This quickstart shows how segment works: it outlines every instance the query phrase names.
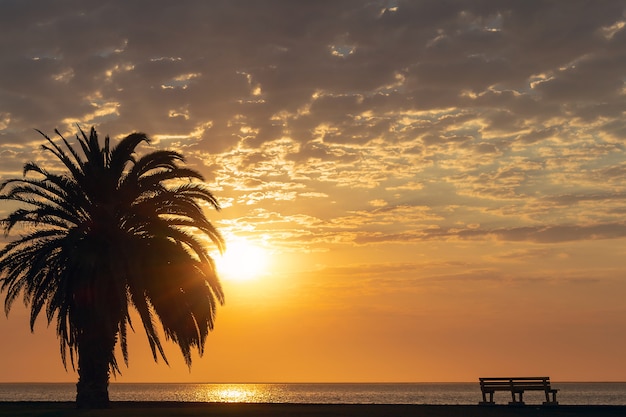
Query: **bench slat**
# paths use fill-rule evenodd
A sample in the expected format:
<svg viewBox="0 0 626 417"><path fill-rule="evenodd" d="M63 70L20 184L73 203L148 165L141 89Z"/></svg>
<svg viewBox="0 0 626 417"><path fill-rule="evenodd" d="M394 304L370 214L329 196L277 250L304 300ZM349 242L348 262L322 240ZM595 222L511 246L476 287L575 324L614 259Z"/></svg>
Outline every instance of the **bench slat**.
<svg viewBox="0 0 626 417"><path fill-rule="evenodd" d="M493 377L488 378L482 377L484 378L479 378L479 380L489 381L490 380L494 381L513 380L518 380L522 381L527 380L549 380L549 377L518 377L498 378L491 378Z"/></svg>

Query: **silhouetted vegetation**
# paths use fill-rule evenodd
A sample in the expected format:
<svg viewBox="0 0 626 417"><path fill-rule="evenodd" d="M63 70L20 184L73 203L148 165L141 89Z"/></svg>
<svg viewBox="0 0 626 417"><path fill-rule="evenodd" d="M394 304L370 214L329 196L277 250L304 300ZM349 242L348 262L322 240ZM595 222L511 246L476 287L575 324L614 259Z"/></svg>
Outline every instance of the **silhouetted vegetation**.
<svg viewBox="0 0 626 417"><path fill-rule="evenodd" d="M23 235L9 243L0 251L1 290L6 291L5 308L6 314L20 294L30 309L30 330L43 310L49 323L55 321L64 366L69 361L78 372L76 405L81 408L103 408L109 405L108 386L111 373L120 372L114 349L119 342L124 361L128 363L127 332L131 324L130 312L134 307L141 319L155 360L160 356L167 362L155 322L161 322L166 338L178 343L187 364L191 367L191 350L195 348L202 354L207 334L213 327L217 304L223 302L223 294L212 259L208 254L207 243L211 242L222 251L223 239L203 213L203 204L219 210L218 203L202 182L200 172L181 166L184 157L177 152L162 150L135 159L136 146L149 140L144 133L133 133L111 148L108 135L102 146L93 127L88 136L82 129L76 138L81 149L75 148L56 130L62 145L40 132L48 140L43 148L63 165L63 172L49 171L34 162L24 164L24 178L6 180L0 186L0 200L17 202L21 205L1 220L6 235L17 226L23 227Z"/></svg>

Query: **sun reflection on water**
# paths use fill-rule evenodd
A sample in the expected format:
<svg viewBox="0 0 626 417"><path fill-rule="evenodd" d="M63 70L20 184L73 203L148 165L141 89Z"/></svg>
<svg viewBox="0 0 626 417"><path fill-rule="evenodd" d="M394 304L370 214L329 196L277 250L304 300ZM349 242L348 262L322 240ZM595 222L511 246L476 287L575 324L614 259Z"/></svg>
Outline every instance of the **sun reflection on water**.
<svg viewBox="0 0 626 417"><path fill-rule="evenodd" d="M254 396L255 392L254 390L246 389L239 387L229 387L218 390L214 392L215 400L219 402L245 402Z"/></svg>
<svg viewBox="0 0 626 417"><path fill-rule="evenodd" d="M197 387L196 395L197 401L233 403L242 402L267 402L269 395L268 390L259 384L217 384L215 385L206 385Z"/></svg>

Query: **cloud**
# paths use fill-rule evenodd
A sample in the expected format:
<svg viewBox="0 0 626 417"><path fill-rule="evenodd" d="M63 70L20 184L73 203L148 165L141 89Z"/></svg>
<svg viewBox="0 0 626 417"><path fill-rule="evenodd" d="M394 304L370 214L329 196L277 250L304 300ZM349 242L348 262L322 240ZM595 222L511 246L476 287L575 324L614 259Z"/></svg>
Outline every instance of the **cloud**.
<svg viewBox="0 0 626 417"><path fill-rule="evenodd" d="M273 232L314 242L329 242L329 234L350 227L338 241L364 243L456 238L555 241L621 236L619 227L612 233L599 226L568 226L572 224L620 224L623 213L624 120L624 6L620 1L573 2L566 7L545 1L511 2L326 1L299 3L276 0L245 2L191 0L174 4L162 1L122 3L86 1L77 6L71 2L2 3L0 12L5 41L0 42L0 140L3 177L18 175L21 163L31 160L45 161L36 149L40 139L32 128L50 131L56 127L71 136L77 126L97 125L99 132L116 138L139 129L153 136L152 146L181 149L225 203L224 221L246 218L246 227L263 230L267 225L261 217L245 215L254 207L288 220L300 215L317 221L292 227L274 225ZM467 224L480 224L481 228L464 230Z"/></svg>
<svg viewBox="0 0 626 417"><path fill-rule="evenodd" d="M503 241L525 241L537 243L554 243L574 241L609 239L616 239L626 237L626 225L622 223L611 223L609 224L581 225L561 225L539 226L531 226L510 228L489 230L465 230L459 231L453 234L461 238L474 238L487 235Z"/></svg>
<svg viewBox="0 0 626 417"><path fill-rule="evenodd" d="M494 229L476 228L458 228L442 229L434 227L397 233L386 233L377 231L358 233L353 241L358 244L393 243L406 243L436 240L471 240L494 239L505 242L528 242L545 244L578 241L588 241L608 239L618 239L626 237L626 226L622 223L613 223L611 224L602 224L581 226L575 225L564 225L530 226Z"/></svg>

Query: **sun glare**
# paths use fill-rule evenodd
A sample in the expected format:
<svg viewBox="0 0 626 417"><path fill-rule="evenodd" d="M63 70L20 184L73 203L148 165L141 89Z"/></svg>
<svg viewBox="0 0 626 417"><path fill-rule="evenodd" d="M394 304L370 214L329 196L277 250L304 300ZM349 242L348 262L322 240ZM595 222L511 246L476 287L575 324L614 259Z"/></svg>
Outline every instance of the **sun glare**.
<svg viewBox="0 0 626 417"><path fill-rule="evenodd" d="M219 275L225 279L236 281L247 281L258 277L266 273L269 259L269 255L268 251L243 239L231 241L226 243L226 250L223 255L218 254L214 257Z"/></svg>

